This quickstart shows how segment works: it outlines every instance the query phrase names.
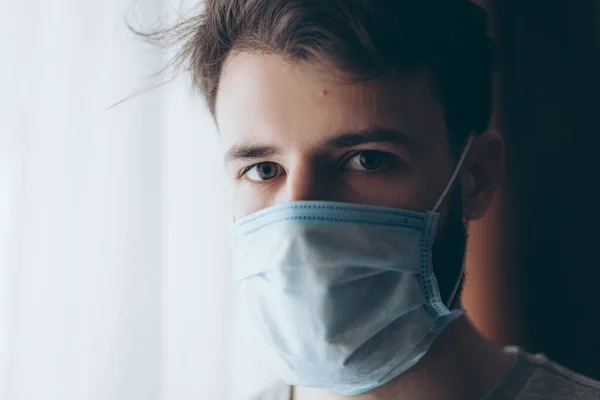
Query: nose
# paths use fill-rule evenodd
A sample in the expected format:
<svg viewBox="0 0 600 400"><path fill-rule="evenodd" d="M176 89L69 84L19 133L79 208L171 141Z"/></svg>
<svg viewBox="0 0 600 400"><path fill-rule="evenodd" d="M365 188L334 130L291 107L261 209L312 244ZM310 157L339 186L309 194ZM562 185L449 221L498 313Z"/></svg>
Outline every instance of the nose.
<svg viewBox="0 0 600 400"><path fill-rule="evenodd" d="M298 160L288 171L286 179L285 188L281 193L281 198L277 200L282 202L295 201L318 200L330 200L332 189L331 182L327 183L328 175L326 171L320 168L314 161L306 160Z"/></svg>

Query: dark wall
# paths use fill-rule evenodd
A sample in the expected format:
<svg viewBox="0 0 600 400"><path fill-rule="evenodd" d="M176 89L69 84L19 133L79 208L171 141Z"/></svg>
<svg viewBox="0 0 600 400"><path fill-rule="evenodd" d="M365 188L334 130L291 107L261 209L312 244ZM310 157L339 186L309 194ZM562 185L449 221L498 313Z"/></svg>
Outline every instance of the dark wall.
<svg viewBox="0 0 600 400"><path fill-rule="evenodd" d="M502 240L497 241L510 264L504 266L515 279L505 290L513 291L518 298L512 329L529 351L541 351L562 364L593 377L600 379L600 33L600 1L579 0L532 1L528 0L494 0L490 7L499 48L499 126L506 139L507 163L507 183L501 202ZM506 337L501 331L497 336Z"/></svg>

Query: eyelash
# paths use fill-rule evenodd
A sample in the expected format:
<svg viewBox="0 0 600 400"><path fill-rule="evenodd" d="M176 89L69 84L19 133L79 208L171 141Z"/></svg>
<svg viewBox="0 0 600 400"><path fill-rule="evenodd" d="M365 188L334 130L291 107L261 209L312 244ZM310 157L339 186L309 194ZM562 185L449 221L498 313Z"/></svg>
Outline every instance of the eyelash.
<svg viewBox="0 0 600 400"><path fill-rule="evenodd" d="M240 171L239 176L240 178L247 174L251 169L264 163L269 163L265 161L266 162L260 162L252 164L244 168Z"/></svg>
<svg viewBox="0 0 600 400"><path fill-rule="evenodd" d="M261 188L263 189L276 182L278 179L273 179L261 181L257 181L247 178L243 181L247 184L257 189ZM265 163L269 163L266 161L255 163L246 167L242 169L239 173L238 179L243 179L248 172L253 168L259 165ZM285 171L280 165L279 167Z"/></svg>
<svg viewBox="0 0 600 400"><path fill-rule="evenodd" d="M397 161L395 156L391 153L377 150L359 150L350 154L342 160L339 166L342 168L346 167L352 159L366 152L376 152L382 155L391 159L393 158L393 164ZM262 162L254 163L242 169L239 174L239 178L243 177L251 170L255 167L265 163L272 163L267 161ZM270 183L273 179L262 181L255 181L248 179L249 182L253 184L262 185ZM280 169L284 167L279 166Z"/></svg>
<svg viewBox="0 0 600 400"><path fill-rule="evenodd" d="M377 150L359 150L348 155L340 164L340 167L346 168L350 162L356 157L362 154L371 152L376 153L381 157L385 157L387 162L389 163L388 168L393 166L398 160L398 157L391 153L383 151ZM368 171L367 169L366 173L373 172L378 172L376 171Z"/></svg>

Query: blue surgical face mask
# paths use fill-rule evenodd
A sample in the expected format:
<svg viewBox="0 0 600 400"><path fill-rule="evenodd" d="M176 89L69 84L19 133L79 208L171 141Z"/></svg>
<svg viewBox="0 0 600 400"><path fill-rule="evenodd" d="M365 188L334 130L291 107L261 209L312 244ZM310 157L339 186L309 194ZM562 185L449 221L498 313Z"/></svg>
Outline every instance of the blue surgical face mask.
<svg viewBox="0 0 600 400"><path fill-rule="evenodd" d="M241 294L262 337L272 352L270 356L282 378L289 384L331 390L344 395L353 395L367 392L388 382L412 367L425 355L441 332L465 311L451 310L442 302L432 266L432 248L439 215L437 210L454 182L471 142L471 136L447 186L433 209L423 213L400 209L321 201L297 201L271 207L237 221L234 228L234 269ZM447 305L451 304L462 277L462 271Z"/></svg>

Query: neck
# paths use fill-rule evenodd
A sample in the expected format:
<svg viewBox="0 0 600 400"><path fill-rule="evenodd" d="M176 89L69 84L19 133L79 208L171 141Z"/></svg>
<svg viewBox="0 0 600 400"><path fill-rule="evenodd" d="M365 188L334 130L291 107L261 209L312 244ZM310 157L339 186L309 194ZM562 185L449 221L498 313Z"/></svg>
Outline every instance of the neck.
<svg viewBox="0 0 600 400"><path fill-rule="evenodd" d="M480 335L465 317L461 317L450 325L440 336L422 360L411 369L388 383L372 391L357 396L344 396L336 393L314 388L298 387L294 388L294 400L397 400L403 399L420 400L442 399L447 400L474 400L479 399L489 392L509 371L513 363L512 356L507 355L502 349Z"/></svg>

